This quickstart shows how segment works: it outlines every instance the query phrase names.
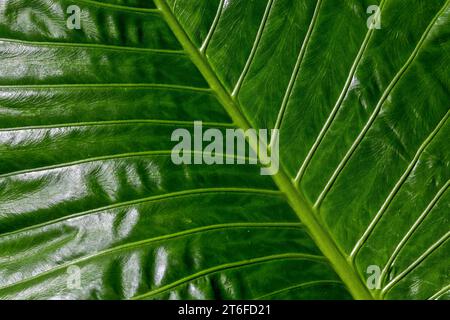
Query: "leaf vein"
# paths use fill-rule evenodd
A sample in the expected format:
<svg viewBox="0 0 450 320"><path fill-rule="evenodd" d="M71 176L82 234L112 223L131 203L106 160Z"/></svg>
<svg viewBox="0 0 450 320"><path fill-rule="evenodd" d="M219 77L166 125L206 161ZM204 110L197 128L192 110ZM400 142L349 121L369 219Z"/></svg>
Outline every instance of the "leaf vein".
<svg viewBox="0 0 450 320"><path fill-rule="evenodd" d="M209 31L202 45L201 44L200 52L204 53L206 50L211 40L216 29L224 8L225 0L220 0L220 2L215 16L212 24Z"/></svg>
<svg viewBox="0 0 450 320"><path fill-rule="evenodd" d="M229 224L213 225L186 230L175 233L128 243L111 248L75 259L67 263L62 264L38 274L5 286L1 287L0 290L4 290L25 283L41 277L46 276L64 269L72 265L81 263L110 254L124 250L131 249L135 249L152 243L196 234L211 231L223 229L246 228L278 228L282 227L291 228L301 228L301 224L277 223L231 223ZM314 255L302 254L302 256L309 256L313 259L323 260L323 257Z"/></svg>
<svg viewBox="0 0 450 320"><path fill-rule="evenodd" d="M134 300L138 300L150 297L150 296L164 292L190 281L218 272L260 263L271 262L278 260L286 260L291 259L308 260L316 262L324 262L323 257L309 255L305 254L295 253L285 254L274 255L258 258L251 259L242 261L225 264L204 270L197 273L181 279L176 281L172 283L152 291L139 295L132 298Z"/></svg>
<svg viewBox="0 0 450 320"><path fill-rule="evenodd" d="M354 76L360 63L363 56L368 47L368 45L373 34L373 29L369 29L366 35L355 59L350 70L349 75L342 91L336 103L322 128L321 129L313 145L309 151L305 159L299 169L294 180L297 185L299 184L305 172L321 143L326 134L331 126L347 95ZM383 0L380 4L380 10L384 8L385 1Z"/></svg>
<svg viewBox="0 0 450 320"><path fill-rule="evenodd" d="M261 40L268 20L273 6L274 0L268 0L265 12L264 13L263 18L258 31L253 45L249 56L247 60L243 70L239 78L231 95L233 97L237 96L247 74L249 70L255 56Z"/></svg>
<svg viewBox="0 0 450 320"><path fill-rule="evenodd" d="M319 196L314 205L314 208L319 208L324 199L336 180L347 164L355 151L375 121L382 107L392 91L399 82L417 56L431 31L435 25L438 19L444 12L448 4L448 0L442 8L432 20L431 22L420 39L413 52L405 64L396 75L384 92L368 121L344 157L341 161Z"/></svg>
<svg viewBox="0 0 450 320"><path fill-rule="evenodd" d="M320 9L322 4L322 0L318 0L306 35L299 52L297 60L295 65L283 99L276 122L274 130L280 128L290 99L293 91L294 85L299 75L299 72L310 40L317 20L319 15ZM272 146L277 135L273 135L270 144Z"/></svg>
<svg viewBox="0 0 450 320"><path fill-rule="evenodd" d="M351 250L350 258L353 260L356 256L361 248L370 236L373 231L380 220L388 208L415 167L420 159L421 156L426 149L428 147L439 132L444 126L450 114L450 109L437 126L425 140L421 145L417 151L414 157L403 174L397 182L394 187L391 191L383 204L366 229L363 233L362 237L357 241L352 251Z"/></svg>

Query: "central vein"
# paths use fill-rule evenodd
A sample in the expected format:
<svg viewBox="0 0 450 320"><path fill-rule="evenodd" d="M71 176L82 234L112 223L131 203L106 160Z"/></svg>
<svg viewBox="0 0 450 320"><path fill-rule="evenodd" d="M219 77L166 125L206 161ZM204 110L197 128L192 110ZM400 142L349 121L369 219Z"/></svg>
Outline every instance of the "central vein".
<svg viewBox="0 0 450 320"><path fill-rule="evenodd" d="M294 185L294 181L287 176L280 163L280 170L276 175L272 176L279 189L286 195L291 206L301 221L305 226L321 251L328 259L336 272L345 284L355 299L363 299L368 300L373 298L357 273L353 267L338 248L333 240L316 218L314 211L309 204L306 199ZM225 89L206 59L199 49L194 45L172 12L170 8L164 0L154 0L155 4L161 12L180 43L188 54L193 62L202 74L235 124L243 130L247 130L252 128L245 116L240 111L239 105L229 92ZM250 147L254 150L258 150L258 146L249 141ZM267 159L260 159L265 155L257 154L262 163L267 163Z"/></svg>

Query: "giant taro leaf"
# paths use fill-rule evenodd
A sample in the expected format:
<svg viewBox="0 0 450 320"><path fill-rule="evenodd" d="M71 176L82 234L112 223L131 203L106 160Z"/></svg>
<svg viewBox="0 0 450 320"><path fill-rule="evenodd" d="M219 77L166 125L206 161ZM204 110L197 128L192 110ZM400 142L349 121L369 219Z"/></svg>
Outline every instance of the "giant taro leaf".
<svg viewBox="0 0 450 320"><path fill-rule="evenodd" d="M1 0L0 11L0 297L6 299L220 299L336 299L361 298L410 299L449 299L449 187L450 25L450 4L444 0L207 0L77 0ZM281 170L274 177L262 176L255 165L174 165L170 159L171 134L177 127L192 130L194 121L201 121L206 128L280 129ZM67 28L68 6L76 4L81 10L81 29ZM381 8L381 29L367 28L368 6L377 5ZM368 287L368 270L381 270L379 288ZM75 288L67 284L71 266L80 271L80 286Z"/></svg>

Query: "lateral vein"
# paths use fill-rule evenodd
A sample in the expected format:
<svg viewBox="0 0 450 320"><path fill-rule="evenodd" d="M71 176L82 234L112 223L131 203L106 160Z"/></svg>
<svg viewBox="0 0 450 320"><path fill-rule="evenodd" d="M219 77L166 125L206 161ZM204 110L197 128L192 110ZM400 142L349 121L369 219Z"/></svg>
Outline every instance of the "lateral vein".
<svg viewBox="0 0 450 320"><path fill-rule="evenodd" d="M167 291L185 283L196 279L202 277L209 275L216 272L242 267L254 264L276 261L277 260L284 260L291 259L308 260L320 262L323 262L322 258L318 256L308 255L306 254L293 253L289 254L281 254L268 256L264 257L229 263L203 270L197 273L184 278L180 279L162 287L140 295L136 296L131 299L135 300L139 300L147 298L153 295L159 294L163 292Z"/></svg>
<svg viewBox="0 0 450 320"><path fill-rule="evenodd" d="M298 185L311 161L320 145L324 137L328 131L332 124L337 114L341 107L346 96L347 95L355 73L366 50L373 34L373 29L369 29L361 46L354 62L350 70L349 75L342 91L336 103L321 130L313 145L310 149L305 159L299 169L296 175L295 179L295 183ZM385 2L384 0L380 4L380 11L383 9Z"/></svg>
<svg viewBox="0 0 450 320"><path fill-rule="evenodd" d="M446 3L433 19L418 42L413 52L405 64L396 75L384 92L365 126L356 139L341 161L319 196L314 205L314 208L319 208L322 202L338 177L345 167L355 151L377 118L382 107L392 91L399 82L417 56L426 40L431 30L432 30L438 19L444 12L448 4L448 0Z"/></svg>
<svg viewBox="0 0 450 320"><path fill-rule="evenodd" d="M438 124L436 127L425 140L421 145L417 151L414 157L403 174L397 182L394 187L389 194L385 201L364 232L362 236L356 243L352 251L351 252L350 257L353 261L363 245L367 240L386 211L411 173L418 162L421 156L426 149L431 143L438 133L442 128L446 122L450 114L450 109L442 120Z"/></svg>
<svg viewBox="0 0 450 320"><path fill-rule="evenodd" d="M229 223L231 224L213 225L186 230L175 233L128 243L111 248L73 260L69 262L55 267L33 276L0 288L0 291L9 288L46 276L67 268L69 266L81 263L110 254L124 250L131 249L135 249L152 243L200 233L221 229L244 228L274 228L287 227L300 228L299 224L287 226L286 224L268 223ZM307 256L321 261L323 257L305 254L300 254L303 256Z"/></svg>
<svg viewBox="0 0 450 320"><path fill-rule="evenodd" d="M247 60L243 70L239 78L231 95L233 97L237 96L242 85L249 70L261 40L271 11L273 6L274 0L269 0L267 4L266 9L264 13L263 18L258 31L253 45L249 56Z"/></svg>
<svg viewBox="0 0 450 320"><path fill-rule="evenodd" d="M322 0L318 0L306 35L299 52L299 54L295 65L288 85L281 105L274 129L278 129L280 128L290 99L293 91L294 85L299 75L299 72L310 40L317 20L322 3ZM273 135L270 144L271 147L274 143L273 140L278 135Z"/></svg>
<svg viewBox="0 0 450 320"><path fill-rule="evenodd" d="M407 243L414 233L418 229L441 198L444 195L450 184L450 179L438 192L429 204L400 241L397 245L394 251L387 261L386 265L383 269L380 278L380 283L384 283L383 282L391 266L401 251Z"/></svg>

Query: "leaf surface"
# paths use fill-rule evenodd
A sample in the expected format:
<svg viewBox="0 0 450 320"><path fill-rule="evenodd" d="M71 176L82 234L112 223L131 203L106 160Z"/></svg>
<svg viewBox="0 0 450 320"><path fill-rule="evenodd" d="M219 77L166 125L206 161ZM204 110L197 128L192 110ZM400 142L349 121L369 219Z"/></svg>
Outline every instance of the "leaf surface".
<svg viewBox="0 0 450 320"><path fill-rule="evenodd" d="M0 5L0 297L6 299L370 299L449 299L449 186L450 10L449 0L374 1L348 0L166 0L144 1L138 0L76 1L81 10L81 29L67 29L67 7L74 3L64 0L4 0ZM172 132L181 127L192 132L194 122L202 120L205 128L280 129L280 171L273 178L260 175L260 168L253 165L176 165L171 162ZM367 28L367 7L376 4L381 8L381 30ZM368 270L375 266L381 273L379 289L367 288ZM73 287L73 269L80 274L80 284Z"/></svg>

